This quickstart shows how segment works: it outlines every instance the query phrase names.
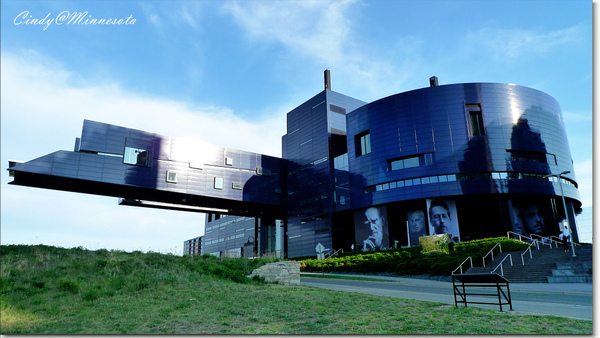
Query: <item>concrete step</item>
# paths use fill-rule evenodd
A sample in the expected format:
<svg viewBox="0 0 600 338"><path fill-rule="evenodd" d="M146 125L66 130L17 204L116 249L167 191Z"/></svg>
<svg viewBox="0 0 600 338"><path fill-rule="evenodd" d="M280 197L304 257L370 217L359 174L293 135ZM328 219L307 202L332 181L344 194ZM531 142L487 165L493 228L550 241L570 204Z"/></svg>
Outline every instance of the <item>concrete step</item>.
<svg viewBox="0 0 600 338"><path fill-rule="evenodd" d="M572 275L570 276L551 276L547 277L548 281L548 283L592 283L592 275Z"/></svg>
<svg viewBox="0 0 600 338"><path fill-rule="evenodd" d="M475 267L467 270L467 273L490 273L495 269L496 273L501 274L512 283L591 283L592 277L592 263L593 249L591 245L587 246L576 247L576 257L572 257L571 252L563 252L562 247L556 248L541 247L540 250L532 250L531 257L527 252L521 260L521 252L511 252L494 254L494 261L486 261L486 267ZM501 269L496 269L502 259L510 253L513 264L511 267L509 259L505 260Z"/></svg>

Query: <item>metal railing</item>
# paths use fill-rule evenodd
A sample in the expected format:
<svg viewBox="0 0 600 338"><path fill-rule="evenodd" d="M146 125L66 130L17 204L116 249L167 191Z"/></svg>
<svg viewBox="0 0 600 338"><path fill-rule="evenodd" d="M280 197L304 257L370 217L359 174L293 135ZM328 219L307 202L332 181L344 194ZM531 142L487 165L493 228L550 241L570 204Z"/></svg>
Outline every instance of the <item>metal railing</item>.
<svg viewBox="0 0 600 338"><path fill-rule="evenodd" d="M494 259L493 250L497 247L501 248L500 249L499 253L502 253L501 243L499 241L485 256L484 255L482 259L483 261L483 265L485 268L485 258L489 255L491 254L491 261L495 260Z"/></svg>
<svg viewBox="0 0 600 338"><path fill-rule="evenodd" d="M471 268L473 268L473 262L471 256L470 256L462 262L453 272L452 270L452 274L455 274L456 271L460 269L460 274L464 273L462 268L463 264L467 262L469 260L471 264Z"/></svg>
<svg viewBox="0 0 600 338"><path fill-rule="evenodd" d="M560 242L558 242L552 239L552 236L543 237L543 236L535 234L531 234L532 239L536 239L540 243L543 245L548 245L551 249L553 243L555 244L555 248L558 248L558 243L562 243Z"/></svg>
<svg viewBox="0 0 600 338"><path fill-rule="evenodd" d="M562 244L562 239L558 238L560 237L554 236L550 236L551 239L555 242ZM573 242L573 245L576 246L580 246L580 244L575 242ZM558 248L558 245L557 246Z"/></svg>
<svg viewBox="0 0 600 338"><path fill-rule="evenodd" d="M330 258L336 256L339 252L344 253L344 251L342 247L341 249L335 250L331 250L330 252L326 253L324 257L325 259Z"/></svg>
<svg viewBox="0 0 600 338"><path fill-rule="evenodd" d="M532 242L534 239L528 236L516 233L512 231L508 231L507 234L507 238L511 239L511 234L517 236L518 236L518 240L524 242ZM527 241L525 240L523 240L523 238L527 239Z"/></svg>
<svg viewBox="0 0 600 338"><path fill-rule="evenodd" d="M524 265L524 256L529 250L529 255L531 260L532 258L532 254L531 247L534 245L537 247L535 248L539 250L539 245L537 241L538 240L533 240L533 241L528 247L521 255L522 265Z"/></svg>
<svg viewBox="0 0 600 338"><path fill-rule="evenodd" d="M504 260L505 262L508 257L510 259L510 263L512 267L513 265L513 263L511 254L507 254L504 258L495 269L491 271L491 273L495 273L495 271L499 268L500 268L501 274L502 277L503 275L503 266Z"/></svg>

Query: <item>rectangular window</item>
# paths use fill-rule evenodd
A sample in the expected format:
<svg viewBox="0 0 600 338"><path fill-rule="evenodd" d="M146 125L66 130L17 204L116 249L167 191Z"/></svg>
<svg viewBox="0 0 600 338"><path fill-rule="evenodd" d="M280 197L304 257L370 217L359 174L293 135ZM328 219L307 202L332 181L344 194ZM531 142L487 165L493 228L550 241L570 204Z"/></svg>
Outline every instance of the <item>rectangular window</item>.
<svg viewBox="0 0 600 338"><path fill-rule="evenodd" d="M330 111L345 115L346 113L346 109L342 107L331 104L328 106L330 107Z"/></svg>
<svg viewBox="0 0 600 338"><path fill-rule="evenodd" d="M123 160L123 163L126 164L149 167L152 159L151 152L147 150L138 148L126 147Z"/></svg>
<svg viewBox="0 0 600 338"><path fill-rule="evenodd" d="M466 109L468 113L471 130L471 136L478 136L485 135L485 131L484 126L481 108L480 104L466 104Z"/></svg>
<svg viewBox="0 0 600 338"><path fill-rule="evenodd" d="M214 189L223 189L223 178L219 178L215 177L214 182Z"/></svg>
<svg viewBox="0 0 600 338"><path fill-rule="evenodd" d="M233 159L231 158L227 158L225 159L226 165L231 166L233 165Z"/></svg>
<svg viewBox="0 0 600 338"><path fill-rule="evenodd" d="M256 170L257 175L266 176L271 176L272 174L271 170L261 167L257 167Z"/></svg>
<svg viewBox="0 0 600 338"><path fill-rule="evenodd" d="M514 162L518 161L523 162L530 162L547 163L548 158L548 154L540 152L528 151L506 150L510 155L510 160ZM550 164L556 164L555 163Z"/></svg>
<svg viewBox="0 0 600 338"><path fill-rule="evenodd" d="M242 183L237 182L233 182L235 183L232 183L232 189L238 190L242 190L243 188L243 187Z"/></svg>
<svg viewBox="0 0 600 338"><path fill-rule="evenodd" d="M412 156L404 158L389 161L389 167L391 171L409 168L418 167L423 163L424 165L424 157L421 153L421 155Z"/></svg>
<svg viewBox="0 0 600 338"><path fill-rule="evenodd" d="M170 183L177 183L177 172L173 171L167 171L166 177L166 181Z"/></svg>
<svg viewBox="0 0 600 338"><path fill-rule="evenodd" d="M371 153L371 146L370 135L369 131L362 133L355 136L355 140L356 156L357 157Z"/></svg>
<svg viewBox="0 0 600 338"><path fill-rule="evenodd" d="M548 164L557 165L556 156L553 154L546 154L546 160Z"/></svg>

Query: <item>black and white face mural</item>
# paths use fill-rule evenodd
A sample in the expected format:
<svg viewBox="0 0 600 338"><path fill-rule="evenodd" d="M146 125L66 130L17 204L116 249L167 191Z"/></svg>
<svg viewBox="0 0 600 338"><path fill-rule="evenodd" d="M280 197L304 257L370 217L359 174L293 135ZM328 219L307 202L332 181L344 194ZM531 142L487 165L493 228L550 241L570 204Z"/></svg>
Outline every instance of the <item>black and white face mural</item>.
<svg viewBox="0 0 600 338"><path fill-rule="evenodd" d="M386 249L390 247L389 240L389 234L387 220L387 212L385 206L379 206L377 207L371 207L361 210L355 212L355 239L357 247L357 250L375 250Z"/></svg>
<svg viewBox="0 0 600 338"><path fill-rule="evenodd" d="M455 237L460 241L460 235L459 231L456 207L456 203L452 200L428 199L427 201L429 221L429 235L444 234L450 234Z"/></svg>
<svg viewBox="0 0 600 338"><path fill-rule="evenodd" d="M409 240L411 246L419 246L419 237L427 236L427 228L428 230L427 222L427 217L426 208L422 208L412 209L407 212L407 218L409 233Z"/></svg>
<svg viewBox="0 0 600 338"><path fill-rule="evenodd" d="M509 207L511 214L512 228L515 233L527 236L534 234L542 236L546 236L550 234L551 230L550 224L551 222L551 207L548 202L546 202L539 200L527 200L523 201L511 200L509 203Z"/></svg>

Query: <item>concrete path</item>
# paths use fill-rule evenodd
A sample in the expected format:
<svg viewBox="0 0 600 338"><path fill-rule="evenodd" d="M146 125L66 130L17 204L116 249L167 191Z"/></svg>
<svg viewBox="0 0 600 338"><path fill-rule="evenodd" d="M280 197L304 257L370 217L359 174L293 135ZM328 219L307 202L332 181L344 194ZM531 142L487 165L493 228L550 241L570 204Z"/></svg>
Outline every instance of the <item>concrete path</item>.
<svg viewBox="0 0 600 338"><path fill-rule="evenodd" d="M576 283L509 283L513 312L518 313L542 315L548 315L587 320L592 320L593 291L592 284ZM372 279L379 279L383 281L369 281L338 279L310 278L310 273L302 273L301 280L301 285L324 288L341 291L361 293L425 301L439 302L454 305L454 296L452 283L432 280L368 275L363 276ZM469 304L469 306L500 310L499 305ZM509 312L509 307L505 304L502 309ZM357 275L348 274L347 276L357 277ZM471 302L477 297L467 299ZM489 298L485 298L485 302L490 302ZM315 275L323 275L320 273L311 273ZM330 274L338 276L345 274Z"/></svg>

